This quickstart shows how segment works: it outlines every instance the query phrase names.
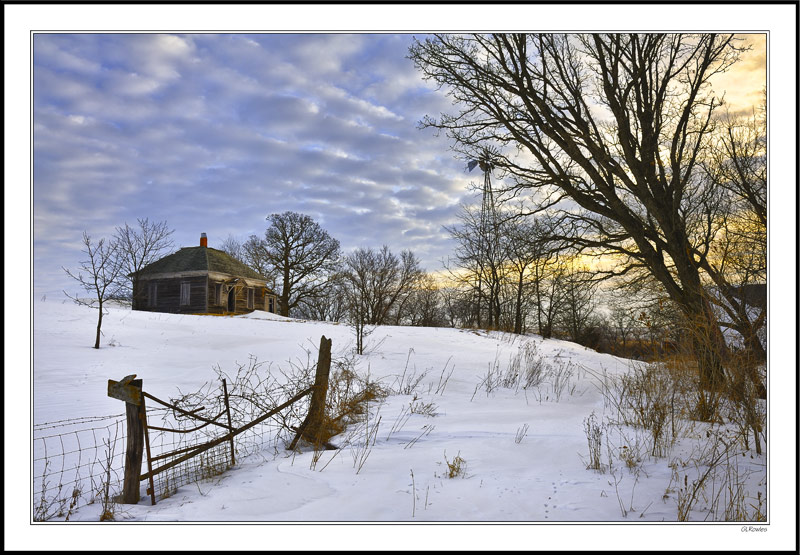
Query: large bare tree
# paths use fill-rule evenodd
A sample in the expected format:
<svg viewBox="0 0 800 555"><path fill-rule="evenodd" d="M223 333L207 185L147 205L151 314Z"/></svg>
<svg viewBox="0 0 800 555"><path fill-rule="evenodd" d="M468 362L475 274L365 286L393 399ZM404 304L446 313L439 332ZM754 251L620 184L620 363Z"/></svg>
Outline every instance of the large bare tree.
<svg viewBox="0 0 800 555"><path fill-rule="evenodd" d="M302 301L324 294L324 287L330 273L335 271L340 251L339 241L335 239L308 215L288 211L283 213L270 215L267 219L271 224L265 233L263 243L256 241L245 243L245 250L252 248L253 254L261 257L274 272L279 290L280 314L286 316Z"/></svg>
<svg viewBox="0 0 800 555"><path fill-rule="evenodd" d="M704 273L712 243L719 230L719 190L701 178L698 167L704 156L713 130L715 111L721 102L710 89L710 79L735 64L740 51L733 36L710 34L541 34L435 35L413 44L409 55L424 76L440 85L454 100L454 112L424 119L423 125L447 131L457 153L470 160L490 146L498 153L493 161L513 189L534 193L541 202L539 209L558 210L570 243L582 252L615 256L621 263L607 275L654 276L695 327L710 330L710 343L698 337L696 347L704 388L717 389L724 378L722 365L727 350L705 291L707 277Z"/></svg>

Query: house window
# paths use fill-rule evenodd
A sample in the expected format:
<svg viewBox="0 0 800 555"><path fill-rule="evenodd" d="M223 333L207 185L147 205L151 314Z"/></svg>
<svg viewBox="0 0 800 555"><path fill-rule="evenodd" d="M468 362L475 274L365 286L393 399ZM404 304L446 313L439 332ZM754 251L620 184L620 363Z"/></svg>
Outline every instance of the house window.
<svg viewBox="0 0 800 555"><path fill-rule="evenodd" d="M157 303L157 283L149 283L148 288L148 307L155 307Z"/></svg>
<svg viewBox="0 0 800 555"><path fill-rule="evenodd" d="M222 304L222 284L215 284L215 287L214 302L217 306Z"/></svg>
<svg viewBox="0 0 800 555"><path fill-rule="evenodd" d="M183 306L190 304L190 294L191 284L187 282L182 282L181 285L180 304Z"/></svg>
<svg viewBox="0 0 800 555"><path fill-rule="evenodd" d="M255 296L255 292L254 288L248 288L247 305L248 309L253 309L254 307Z"/></svg>
<svg viewBox="0 0 800 555"><path fill-rule="evenodd" d="M269 297L268 300L268 311L272 313L276 312L275 311L274 302L275 301L274 297Z"/></svg>

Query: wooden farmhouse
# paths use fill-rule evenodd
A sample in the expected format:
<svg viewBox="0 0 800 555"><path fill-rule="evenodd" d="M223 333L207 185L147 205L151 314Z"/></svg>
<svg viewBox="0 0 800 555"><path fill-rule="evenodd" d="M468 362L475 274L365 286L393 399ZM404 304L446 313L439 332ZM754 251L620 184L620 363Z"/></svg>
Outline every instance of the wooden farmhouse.
<svg viewBox="0 0 800 555"><path fill-rule="evenodd" d="M199 247L187 247L160 259L143 268L136 282L134 294L134 310L174 313L228 315L249 313L255 310L275 312L277 307L277 298L274 292L268 288L267 279L223 251L207 247L207 236L202 233Z"/></svg>

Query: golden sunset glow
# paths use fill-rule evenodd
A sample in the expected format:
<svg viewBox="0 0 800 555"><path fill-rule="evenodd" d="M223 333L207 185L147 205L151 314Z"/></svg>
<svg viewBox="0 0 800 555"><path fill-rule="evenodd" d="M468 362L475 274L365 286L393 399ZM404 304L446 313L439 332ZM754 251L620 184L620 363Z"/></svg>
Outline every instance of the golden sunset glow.
<svg viewBox="0 0 800 555"><path fill-rule="evenodd" d="M718 95L724 94L724 101L732 113L749 113L762 102L762 92L766 85L767 73L767 34L742 34L735 37L741 40L740 46L748 46L749 50L742 53L741 58L730 70L712 78L712 86Z"/></svg>

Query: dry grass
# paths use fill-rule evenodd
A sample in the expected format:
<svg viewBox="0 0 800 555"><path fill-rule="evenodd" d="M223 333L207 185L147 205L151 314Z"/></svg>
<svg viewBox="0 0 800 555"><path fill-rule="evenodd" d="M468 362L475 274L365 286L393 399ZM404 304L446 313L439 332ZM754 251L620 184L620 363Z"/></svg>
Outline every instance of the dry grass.
<svg viewBox="0 0 800 555"><path fill-rule="evenodd" d="M361 377L356 371L355 367L356 363L354 357L346 357L333 361L334 370L330 378L326 404L326 411L317 436L320 442L327 443L336 436L344 432L348 426L364 420L368 413L370 404L379 402L387 396L389 392L377 382L371 380L369 376Z"/></svg>
<svg viewBox="0 0 800 555"><path fill-rule="evenodd" d="M589 462L586 469L598 470L602 470L601 457L601 451L603 431L602 425L598 424L594 411L584 421L584 429L587 438L589 450Z"/></svg>
<svg viewBox="0 0 800 555"><path fill-rule="evenodd" d="M448 459L445 451L444 457L447 469L447 473L446 474L447 478L452 479L458 477L465 477L466 473L466 460L461 457L460 452L454 457L452 461Z"/></svg>

